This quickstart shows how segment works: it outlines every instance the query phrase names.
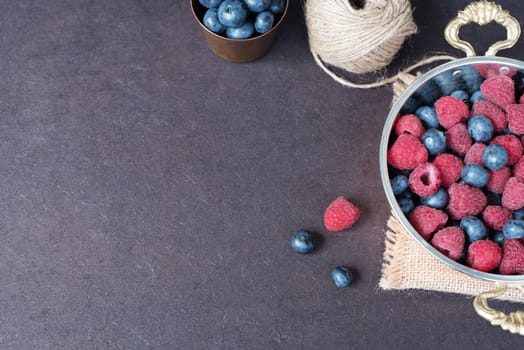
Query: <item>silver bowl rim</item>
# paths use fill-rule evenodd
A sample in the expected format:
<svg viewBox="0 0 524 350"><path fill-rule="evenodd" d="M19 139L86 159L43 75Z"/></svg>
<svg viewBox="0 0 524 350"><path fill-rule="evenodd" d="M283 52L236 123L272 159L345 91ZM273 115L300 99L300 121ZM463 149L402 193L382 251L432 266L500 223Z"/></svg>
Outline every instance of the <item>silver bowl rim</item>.
<svg viewBox="0 0 524 350"><path fill-rule="evenodd" d="M524 275L504 275L479 271L455 261L447 257L436 249L417 232L403 213L396 200L391 187L388 170L387 157L388 146L393 124L402 107L413 93L421 86L432 78L446 71L454 69L458 69L462 66L481 63L486 64L508 65L524 71L524 62L516 59L493 56L482 56L478 57L471 57L454 60L440 65L432 69L416 78L393 104L387 117L383 130L380 143L379 158L381 179L386 196L396 218L398 218L402 225L407 231L423 248L440 261L444 263L453 269L477 279L495 282L501 282L511 284L519 284L524 282Z"/></svg>

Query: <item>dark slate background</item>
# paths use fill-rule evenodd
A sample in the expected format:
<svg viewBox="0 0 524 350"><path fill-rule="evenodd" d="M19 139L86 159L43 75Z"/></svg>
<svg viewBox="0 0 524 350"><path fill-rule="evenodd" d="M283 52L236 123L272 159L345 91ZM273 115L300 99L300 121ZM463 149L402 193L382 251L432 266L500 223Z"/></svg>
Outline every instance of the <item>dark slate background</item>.
<svg viewBox="0 0 524 350"><path fill-rule="evenodd" d="M385 223L390 212L381 184L378 163L379 139L392 97L391 87L368 90L349 89L336 83L316 66L309 51L302 2L292 0L289 12L271 52L249 65L224 62L209 50L190 11L189 0L76 0L0 0L0 349L522 349L524 339L491 326L474 313L471 297L422 291L386 292L379 289ZM442 32L447 22L469 2L412 0L419 33L408 40L385 76L438 51L463 56L445 42ZM350 198L363 209L361 219L349 232L329 234L322 226L323 209L339 194ZM300 257L289 249L289 236L301 227L324 235L324 243L315 254ZM463 31L481 48L505 36L503 28L472 26ZM350 289L336 289L330 278L330 269L337 265L347 265L358 271L355 283ZM524 21L524 3L517 1L498 1L518 19ZM524 59L522 43L500 54ZM501 308L517 309L523 306L493 303Z"/></svg>

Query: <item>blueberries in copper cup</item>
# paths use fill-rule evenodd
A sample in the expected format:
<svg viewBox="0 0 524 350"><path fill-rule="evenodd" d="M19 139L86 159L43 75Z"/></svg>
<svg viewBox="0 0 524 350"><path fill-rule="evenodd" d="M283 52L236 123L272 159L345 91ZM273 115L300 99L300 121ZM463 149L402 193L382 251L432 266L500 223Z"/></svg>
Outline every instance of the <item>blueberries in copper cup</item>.
<svg viewBox="0 0 524 350"><path fill-rule="evenodd" d="M260 12L265 10L269 8L271 4L272 0L244 0L249 10L253 12Z"/></svg>
<svg viewBox="0 0 524 350"><path fill-rule="evenodd" d="M225 0L218 6L218 18L220 22L224 25L228 27L240 27L246 21L248 14L248 9L246 4L241 0Z"/></svg>

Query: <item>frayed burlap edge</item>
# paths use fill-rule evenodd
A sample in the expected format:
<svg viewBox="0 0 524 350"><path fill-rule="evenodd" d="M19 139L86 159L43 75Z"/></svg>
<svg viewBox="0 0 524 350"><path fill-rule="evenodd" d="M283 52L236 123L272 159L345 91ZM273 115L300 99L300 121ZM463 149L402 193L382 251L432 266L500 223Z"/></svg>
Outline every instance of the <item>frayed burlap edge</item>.
<svg viewBox="0 0 524 350"><path fill-rule="evenodd" d="M481 293L495 289L495 283L474 278L453 269L437 259L428 252L417 242L412 238L395 216L391 215L387 223L384 253L382 267L382 275L378 286L384 290L411 290L415 289L460 294L475 296ZM518 302L524 302L524 293L516 288L510 288L497 299Z"/></svg>

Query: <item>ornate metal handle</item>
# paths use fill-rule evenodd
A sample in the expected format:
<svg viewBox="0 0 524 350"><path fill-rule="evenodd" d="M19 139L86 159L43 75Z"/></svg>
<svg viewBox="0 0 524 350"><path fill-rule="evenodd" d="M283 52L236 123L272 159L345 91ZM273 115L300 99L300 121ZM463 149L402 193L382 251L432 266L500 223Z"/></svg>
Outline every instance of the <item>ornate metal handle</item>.
<svg viewBox="0 0 524 350"><path fill-rule="evenodd" d="M524 335L524 311L519 311L513 312L507 315L503 312L492 309L488 304L488 299L500 296L507 290L508 286L504 284L499 286L495 290L479 294L474 300L473 305L478 315L487 320L494 326L499 326L503 329L513 333ZM524 293L524 286L520 285L519 287Z"/></svg>
<svg viewBox="0 0 524 350"><path fill-rule="evenodd" d="M476 55L472 45L468 42L464 41L459 38L459 31L462 26L471 23L476 23L482 26L494 21L506 28L507 34L507 39L495 42L488 49L485 54L487 56L494 56L500 50L512 47L517 41L520 35L521 31L519 22L500 6L492 2L482 0L468 5L463 11L459 11L457 17L448 24L444 31L445 37L449 44L454 47L463 50L468 57Z"/></svg>

